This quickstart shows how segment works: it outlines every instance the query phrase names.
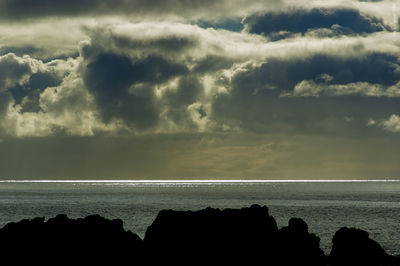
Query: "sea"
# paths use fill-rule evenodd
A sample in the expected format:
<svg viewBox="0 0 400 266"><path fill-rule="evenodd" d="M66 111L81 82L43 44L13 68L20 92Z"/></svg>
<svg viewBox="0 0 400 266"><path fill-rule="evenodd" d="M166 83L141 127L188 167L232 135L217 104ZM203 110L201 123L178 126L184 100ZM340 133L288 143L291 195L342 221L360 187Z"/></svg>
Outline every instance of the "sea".
<svg viewBox="0 0 400 266"><path fill-rule="evenodd" d="M156 217L159 211L164 209L185 210L197 210L209 207L224 209L248 207L254 204L265 205L269 208L269 212L276 220L279 227L286 226L291 217L302 218L309 225L309 231L320 237L320 245L327 255L330 251L332 238L337 230L344 226L360 228L369 232L371 238L378 242L389 254L400 255L400 181L368 181L346 180L339 181L277 180L267 181L259 180L247 181L233 180L218 181L208 180L164 181L118 181L114 180L58 181L45 180L33 181L0 181L0 228L8 223L36 217L52 218L59 214L67 214L71 219L96 214L112 219L118 218L123 220L125 229L130 230L143 238L148 227Z"/></svg>

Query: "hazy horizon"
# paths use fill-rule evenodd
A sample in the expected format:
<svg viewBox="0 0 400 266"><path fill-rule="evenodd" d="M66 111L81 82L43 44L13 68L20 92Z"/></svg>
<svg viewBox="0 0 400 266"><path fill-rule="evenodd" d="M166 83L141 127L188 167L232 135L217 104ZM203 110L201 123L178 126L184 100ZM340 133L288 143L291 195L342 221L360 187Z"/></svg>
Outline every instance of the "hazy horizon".
<svg viewBox="0 0 400 266"><path fill-rule="evenodd" d="M397 0L339 0L325 1L285 0L212 0L164 0L144 1L102 0L58 1L0 0L0 180L135 179L201 179L346 180L400 179L400 8Z"/></svg>
<svg viewBox="0 0 400 266"><path fill-rule="evenodd" d="M150 184L186 184L184 183L193 184L221 184L250 183L255 184L260 183L354 183L363 182L367 183L369 182L373 183L386 182L400 182L400 179L181 179L178 178L174 179L8 179L0 180L0 183L117 183Z"/></svg>

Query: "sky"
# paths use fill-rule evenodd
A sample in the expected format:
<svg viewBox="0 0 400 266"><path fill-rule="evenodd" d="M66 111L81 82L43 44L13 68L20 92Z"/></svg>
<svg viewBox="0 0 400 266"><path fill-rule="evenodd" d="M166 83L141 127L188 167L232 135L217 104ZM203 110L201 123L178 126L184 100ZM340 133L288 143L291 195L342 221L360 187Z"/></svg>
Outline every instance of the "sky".
<svg viewBox="0 0 400 266"><path fill-rule="evenodd" d="M0 179L314 179L400 179L400 3L396 0L167 0L36 0L0 0Z"/></svg>

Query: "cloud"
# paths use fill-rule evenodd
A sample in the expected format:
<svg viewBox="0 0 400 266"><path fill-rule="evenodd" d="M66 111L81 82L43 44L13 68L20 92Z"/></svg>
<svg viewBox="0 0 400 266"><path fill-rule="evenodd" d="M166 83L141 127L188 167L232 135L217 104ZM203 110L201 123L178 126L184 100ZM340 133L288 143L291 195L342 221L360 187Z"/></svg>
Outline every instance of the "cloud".
<svg viewBox="0 0 400 266"><path fill-rule="evenodd" d="M231 78L226 80L225 87L230 88L226 94L216 95L212 104L212 119L248 130L258 132L312 132L320 134L347 134L362 133L365 129L365 120L374 115L387 115L399 110L398 104L400 104L398 83L400 79L398 61L397 57L379 53L363 53L360 49L358 57L343 57L339 55L318 53L304 58L270 58L260 65L249 65L236 72ZM282 96L293 96L286 99ZM354 117L350 121L347 117Z"/></svg>
<svg viewBox="0 0 400 266"><path fill-rule="evenodd" d="M311 34L323 37L346 35L366 34L381 31L391 31L390 27L384 24L382 20L368 15L362 14L357 9L339 8L314 8L312 9L290 9L284 12L274 12L248 16L243 21L246 31L251 33L262 34L269 37L274 40L284 38L298 33L303 34Z"/></svg>
<svg viewBox="0 0 400 266"><path fill-rule="evenodd" d="M235 58L235 62L246 60L251 56L255 58L259 57L261 51L254 50L265 45L265 39L257 36L223 30L216 30L212 28L204 29L197 26L182 23L168 22L155 22L133 23L124 21L113 24L101 24L94 26L85 28L86 33L89 37L90 41L81 43L81 54L86 60L94 57L99 53L103 53L107 52L114 53L119 52L134 57L141 57L158 55L171 60L176 60L187 61L189 57L196 60L192 63L197 63L207 57L219 57L220 59L229 58Z"/></svg>
<svg viewBox="0 0 400 266"><path fill-rule="evenodd" d="M31 58L29 56L19 57L12 53L0 56L0 93L1 97L0 104L0 120L5 117L7 113L7 109L14 100L14 98L19 98L20 102L24 96L25 97L27 93L23 91L17 92L18 88L21 88L32 81L31 77L41 69L41 65L39 61ZM33 78L33 82L35 82L35 78Z"/></svg>
<svg viewBox="0 0 400 266"><path fill-rule="evenodd" d="M74 73L64 78L60 85L53 87L47 87L38 95L35 109L30 109L26 108L27 102L26 98L18 104L13 100L8 106L7 114L3 119L2 123L3 129L7 135L17 137L44 136L63 135L93 135L92 125L96 122L90 109L90 97L83 89L82 83Z"/></svg>
<svg viewBox="0 0 400 266"><path fill-rule="evenodd" d="M209 122L208 118L210 106L209 98L214 90L212 84L213 76L216 72L228 69L235 62L242 62L251 53L249 40L258 40L258 38L222 30L204 29L194 26L177 23L142 23L90 28L86 30L91 37L90 41L82 43L80 48L83 61L81 67L85 85L94 97L99 108L103 120L106 124L114 119L122 119L128 126L137 131L153 130L157 132L167 131L208 130ZM231 58L229 49L226 45L227 41L241 45L248 46L248 50L233 54Z"/></svg>
<svg viewBox="0 0 400 266"><path fill-rule="evenodd" d="M304 36L272 42L261 36L244 32L231 32L223 29L203 28L194 25L172 22L155 22L133 23L119 20L108 23L98 23L93 26L87 25L83 29L87 37L79 43L79 57L43 61L27 56L14 56L14 61L30 62L31 70L13 82L5 91L9 94L3 118L3 126L10 136L23 136L121 134L220 132L313 132L323 134L330 132L355 133L365 129L365 121L371 117L386 116L398 112L398 84L400 77L398 53L400 49L392 33L384 31L361 36L349 36L335 39Z"/></svg>
<svg viewBox="0 0 400 266"><path fill-rule="evenodd" d="M336 96L355 96L378 97L400 97L400 83L393 86L386 87L381 84L371 84L367 82L359 82L343 84L335 84L317 83L312 80L304 80L295 85L293 92L285 92L281 93L280 97L321 97L325 96L329 97Z"/></svg>
<svg viewBox="0 0 400 266"><path fill-rule="evenodd" d="M118 127L114 122L104 126L99 120L97 110L92 96L88 93L78 70L79 66L79 60L70 58L66 60L55 60L45 63L27 56L19 57L11 53L0 57L0 64L5 69L2 73L3 77L0 106L0 135L8 137L26 137L39 136L44 137L58 135L77 135L81 136L92 135L97 131L102 132L113 130Z"/></svg>
<svg viewBox="0 0 400 266"><path fill-rule="evenodd" d="M385 119L381 119L377 120L371 119L369 120L367 125L370 127L375 126L377 126L384 129L386 131L394 133L399 133L400 131L400 116L395 114L392 114L391 116Z"/></svg>
<svg viewBox="0 0 400 266"><path fill-rule="evenodd" d="M386 130L391 132L396 133L400 132L400 116L393 114L387 119L381 122L381 126Z"/></svg>
<svg viewBox="0 0 400 266"><path fill-rule="evenodd" d="M0 55L5 55L11 53L12 53L20 57L21 57L24 55L31 55L36 53L40 51L40 49L32 46L26 45L22 45L18 46L4 46L0 47Z"/></svg>
<svg viewBox="0 0 400 266"><path fill-rule="evenodd" d="M198 102L204 93L203 85L196 75L189 75L178 80L175 86L171 84L170 89L166 91L162 98L162 101L165 109L162 115L166 120L171 121L175 125L182 125L193 130L196 130L196 121L200 122L206 115L203 110L201 105Z"/></svg>
<svg viewBox="0 0 400 266"><path fill-rule="evenodd" d="M88 38L81 29L85 25L94 24L93 20L85 19L78 19L74 20L66 18L56 18L58 19L31 21L27 24L22 22L20 23L2 22L0 18L0 34L2 37L0 40L0 56L9 53L13 53L20 57L27 55L33 58L42 60L47 62L56 59L67 59L71 57L75 58L79 55L77 49L77 43Z"/></svg>
<svg viewBox="0 0 400 266"><path fill-rule="evenodd" d="M320 79L322 75L328 75L332 83L341 84L346 84L356 82L366 82L387 85L393 85L397 83L400 78L400 73L398 70L400 66L397 57L382 53L361 54L356 57L345 57L336 54L320 53L319 52L303 58L271 58L259 67L251 68L246 72L241 73L236 77L235 82L241 83L237 85L244 91L246 86L252 85L254 90L266 85L272 88L276 88L279 90L290 90L294 88L296 84L304 80L316 79Z"/></svg>
<svg viewBox="0 0 400 266"><path fill-rule="evenodd" d="M28 57L21 58L16 56L15 54L10 53L6 55L0 56L0 91L16 85L21 84L26 81L30 74L32 74L36 70L37 66L36 61L32 60Z"/></svg>
<svg viewBox="0 0 400 266"><path fill-rule="evenodd" d="M121 118L126 122L138 128L147 128L156 125L158 121L159 112L158 107L155 103L155 96L154 85L165 82L174 77L187 73L186 66L168 61L161 57L155 56L149 57L139 60L133 60L128 57L120 56L113 54L100 54L94 61L88 64L85 73L84 81L89 90L94 96L100 108L103 119L108 122L114 117Z"/></svg>
<svg viewBox="0 0 400 266"><path fill-rule="evenodd" d="M187 26L191 31L179 35L179 29L168 33L164 27L159 27L159 34L163 30L164 34L155 35L150 31L148 36L134 37L129 38L132 29L115 33L105 30L105 36L94 30L91 41L83 41L81 47L81 57L52 60L46 63L28 56L18 56L11 54L2 56L0 61L4 66L2 87L7 97L3 97L2 109L4 113L1 118L3 134L19 137L60 135L92 135L98 132L116 132L127 129L138 133L148 130L156 131L171 130L196 130L201 127L204 131L204 117L206 106L197 100L204 91L201 73L212 70L203 69L212 56L201 54L196 31L209 32L194 26ZM177 54L164 54L174 46ZM196 69L191 76L189 68ZM223 63L218 69L229 64ZM138 29L145 29L142 24Z"/></svg>
<svg viewBox="0 0 400 266"><path fill-rule="evenodd" d="M82 78L75 73L72 73L65 77L60 85L46 88L40 95L38 101L39 109L35 110L25 110L25 103L15 104L13 100L9 104L6 113L1 122L4 136L20 138L33 137L70 136L92 136L96 134L103 134L109 132L118 132L126 127L119 121L112 121L107 124L102 123L94 99L85 88Z"/></svg>
<svg viewBox="0 0 400 266"><path fill-rule="evenodd" d="M253 12L261 7L266 8L272 8L281 4L281 0L258 0L249 2L244 0L232 0L228 2L221 0L191 0L187 1L183 0L157 0L153 1L137 0L128 1L122 0L116 0L112 1L104 0L63 0L57 1L45 0L41 0L33 2L28 0L0 0L0 15L1 19L16 20L41 17L77 16L94 15L135 15L141 17L151 16L152 17L184 16L193 18L203 16L211 17L215 16L238 15L249 12Z"/></svg>
<svg viewBox="0 0 400 266"><path fill-rule="evenodd" d="M61 79L60 79L52 73L40 72L39 73L35 73L31 75L29 79L26 83L22 85L18 85L9 89L9 90L13 96L15 104L21 104L22 107L21 112L32 111L40 111L39 102L40 93L48 87L58 86L61 82Z"/></svg>

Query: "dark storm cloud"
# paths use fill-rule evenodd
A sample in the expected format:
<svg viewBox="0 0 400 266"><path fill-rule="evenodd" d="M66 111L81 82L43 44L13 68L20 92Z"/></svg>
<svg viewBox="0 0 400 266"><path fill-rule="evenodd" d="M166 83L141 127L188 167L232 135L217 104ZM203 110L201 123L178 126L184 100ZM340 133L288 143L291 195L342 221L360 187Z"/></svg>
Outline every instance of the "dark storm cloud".
<svg viewBox="0 0 400 266"><path fill-rule="evenodd" d="M235 77L234 84L240 91L246 94L250 92L256 94L258 90L264 87L270 87L275 88L280 91L293 89L294 85L301 81L306 80L320 79L322 74L329 74L332 78L331 82L337 84L345 84L355 82L365 82L392 85L396 83L400 80L400 73L398 70L400 63L395 56L382 53L372 53L367 55L354 58L323 54L318 54L304 58L270 59L265 63L259 67L255 68L248 72L242 73Z"/></svg>
<svg viewBox="0 0 400 266"><path fill-rule="evenodd" d="M183 52L188 49L195 47L198 44L196 39L182 36L157 36L157 38L149 40L137 39L133 39L126 36L121 36L113 35L109 40L117 47L124 49L132 49L132 48L140 50L152 49L153 50L159 50L163 52L173 53L176 52Z"/></svg>
<svg viewBox="0 0 400 266"><path fill-rule="evenodd" d="M398 70L400 62L396 56L382 53L371 53L366 55L354 58L350 57L342 57L331 55L315 55L305 59L282 62L273 62L265 64L266 70L269 73L272 69L271 65L278 64L278 68L282 66L284 73L289 76L292 81L296 82L307 79L311 79L325 73L331 75L333 78L332 82L340 84L344 84L352 82L363 81L371 83L377 83L386 85L390 85L394 84L400 80L400 74Z"/></svg>
<svg viewBox="0 0 400 266"><path fill-rule="evenodd" d="M164 82L174 77L187 73L186 66L176 63L170 62L159 56L152 56L142 59L132 59L126 56L108 53L110 54L99 54L92 62L87 65L85 72L84 80L89 90L95 97L97 103L100 108L103 119L108 122L113 118L121 118L129 124L142 129L148 128L154 126L158 122L159 116L159 108L155 102L154 85Z"/></svg>
<svg viewBox="0 0 400 266"><path fill-rule="evenodd" d="M60 79L52 73L40 72L39 73L35 73L31 75L28 82L29 86L32 90L39 90L43 91L45 88L58 85L61 83L61 79Z"/></svg>
<svg viewBox="0 0 400 266"><path fill-rule="evenodd" d="M231 96L221 95L214 100L213 107L213 115L212 119L221 123L225 123L231 126L239 126L245 131L263 133L282 132L300 134L305 134L356 135L366 135L376 133L366 129L366 123L372 117L386 117L391 114L400 112L400 100L397 98L385 98L363 97L352 96L340 98L336 97L316 99L317 98L279 98L279 95L273 93L264 92L256 95L239 96L235 94Z"/></svg>
<svg viewBox="0 0 400 266"><path fill-rule="evenodd" d="M384 86L392 86L400 81L399 62L396 57L384 54L375 53L359 58L347 58L324 55L317 55L304 59L271 59L259 67L249 67L247 71L238 72L227 86L231 87L230 93L218 95L214 98L213 107L213 119L220 121L226 121L234 125L240 125L244 128L252 131L267 132L272 131L317 132L359 132L365 129L365 121L374 116L387 116L391 114L400 112L400 99L384 97L368 97L356 94L345 96L320 97L282 98L282 91L292 91L297 84L304 80L313 80L318 83L348 84L358 82L365 82L369 84L380 84Z"/></svg>
<svg viewBox="0 0 400 266"><path fill-rule="evenodd" d="M347 9L339 8L327 9L316 8L312 9L291 9L285 12L273 12L249 16L243 20L246 30L251 33L262 34L277 39L281 39L296 33L304 34L313 30L327 29L330 33L319 33L333 36L338 35L344 35L365 34L382 31L387 31L391 30L389 26L385 25L382 20L372 16L363 14L359 10L353 9Z"/></svg>
<svg viewBox="0 0 400 266"><path fill-rule="evenodd" d="M91 41L81 47L82 55L87 64L85 78L85 83L95 98L104 122L108 123L114 118L121 118L129 125L139 129L154 129L161 125L171 122L181 130L195 130L196 120L209 130L216 130L224 125L251 131L266 132L278 130L317 132L336 130L350 131L364 129L369 118L380 115L386 117L390 114L398 112L398 100L377 98L382 96L391 97L385 90L400 81L399 63L398 58L392 54L381 52L366 52L365 44L356 43L357 49L352 53L340 55L331 50L308 53L299 57L288 56L284 52L278 57L269 55L265 63L255 67L251 62L247 67L243 66L246 71L230 72L246 60L226 53L220 45L227 41L215 39L215 31L200 30L196 27L188 27L181 24L167 24L163 27L153 26L152 34L141 37L135 33L147 28L142 25L133 25L129 28L97 29L90 31ZM303 81L324 85L358 86L360 82L364 87L378 85L380 92L373 95L362 88L358 90L343 88L344 92L340 98L336 91L320 90L311 95L320 98L302 97L307 95L293 93L295 87ZM214 99L210 100L211 95L206 96L208 90L213 90ZM381 101L386 106L375 112L371 111L379 108ZM207 53L209 46L219 52ZM236 73L230 78L224 77L225 73ZM162 87L157 95L154 87ZM226 93L222 92L217 88L226 88ZM177 29L181 31L179 35L173 32ZM258 47L265 49L261 43ZM210 127L205 121L210 121ZM329 47L334 45L328 42Z"/></svg>
<svg viewBox="0 0 400 266"><path fill-rule="evenodd" d="M6 113L8 105L12 100L12 95L7 91L0 91L0 118L4 117L4 116ZM0 127L0 137L3 133Z"/></svg>
<svg viewBox="0 0 400 266"><path fill-rule="evenodd" d="M181 78L178 83L176 90L170 90L166 92L163 98L164 104L168 107L167 116L175 123L179 125L185 125L194 128L194 126L188 114L187 109L188 106L194 103L204 94L203 87L199 79L196 75L188 75Z"/></svg>
<svg viewBox="0 0 400 266"><path fill-rule="evenodd" d="M46 88L60 85L62 81L61 79L52 73L40 72L32 74L27 82L21 85L18 85L9 89L14 99L15 104L21 104L22 106L21 112L37 112L40 110L39 101L40 95Z"/></svg>
<svg viewBox="0 0 400 266"><path fill-rule="evenodd" d="M198 78L194 75L188 75L180 79L176 90L168 91L164 97L172 106L177 106L177 107L190 105L196 101L203 91L203 87Z"/></svg>
<svg viewBox="0 0 400 266"><path fill-rule="evenodd" d="M208 55L207 31L191 25L165 23L161 26L144 24L134 25L130 27L105 29L99 28L88 30L92 42L81 46L81 54L84 59L85 71L85 83L89 90L95 97L96 103L100 108L103 121L107 123L114 118L120 118L128 124L138 130L155 129L166 127L178 128L182 130L195 130L196 124L193 120L193 116L203 120L206 114L199 100L204 96L203 77L207 73L212 75L217 71L230 67L235 61L224 56ZM144 30L151 33L142 35L136 33ZM218 42L214 42L215 49L222 50L217 46ZM148 31L149 27L154 30Z"/></svg>

